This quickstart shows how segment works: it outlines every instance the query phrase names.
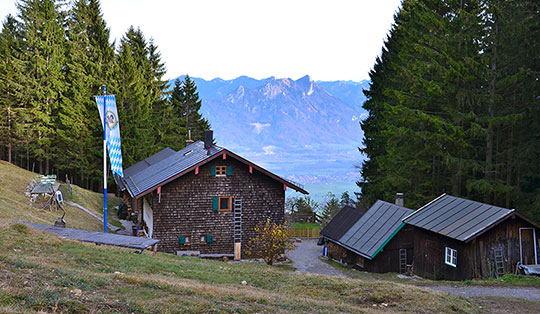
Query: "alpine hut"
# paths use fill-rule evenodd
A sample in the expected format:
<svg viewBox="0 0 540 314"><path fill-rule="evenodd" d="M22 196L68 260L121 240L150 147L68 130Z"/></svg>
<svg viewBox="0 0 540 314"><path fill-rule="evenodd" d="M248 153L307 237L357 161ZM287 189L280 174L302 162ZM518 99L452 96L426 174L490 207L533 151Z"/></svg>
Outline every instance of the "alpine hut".
<svg viewBox="0 0 540 314"><path fill-rule="evenodd" d="M289 188L304 194L309 194L301 186L272 173L225 148L213 144L213 131L206 131L205 140L192 143L177 152L168 148L126 169L123 179L117 178L118 184L124 195L124 201L129 205L135 222L143 228L148 236L161 241L158 250L180 255L191 255L203 257L232 257L238 259L247 257L241 246L254 236L254 227L270 218L272 222L282 224L284 219L285 190Z"/></svg>

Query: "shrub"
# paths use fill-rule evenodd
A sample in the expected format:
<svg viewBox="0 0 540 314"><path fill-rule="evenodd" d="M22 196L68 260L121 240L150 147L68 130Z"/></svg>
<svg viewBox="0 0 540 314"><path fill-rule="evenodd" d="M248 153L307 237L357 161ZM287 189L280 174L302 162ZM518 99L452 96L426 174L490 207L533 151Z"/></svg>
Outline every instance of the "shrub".
<svg viewBox="0 0 540 314"><path fill-rule="evenodd" d="M249 255L261 256L268 265L272 265L275 260L285 251L293 249L293 241L287 230L287 223L277 224L271 222L270 218L267 218L266 223L260 223L254 228L256 236L250 239L247 245L246 253Z"/></svg>

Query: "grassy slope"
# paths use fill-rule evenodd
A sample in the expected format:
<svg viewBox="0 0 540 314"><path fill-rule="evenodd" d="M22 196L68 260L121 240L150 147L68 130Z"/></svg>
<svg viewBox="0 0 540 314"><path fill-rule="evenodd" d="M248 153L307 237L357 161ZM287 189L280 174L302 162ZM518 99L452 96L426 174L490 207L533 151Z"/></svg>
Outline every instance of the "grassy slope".
<svg viewBox="0 0 540 314"><path fill-rule="evenodd" d="M129 250L97 246L58 239L20 224L0 219L0 247L0 312L24 312L35 311L169 313L177 312L200 313L233 313L269 312L286 313L292 312L305 313L412 312L421 313L479 312L479 308L463 298L396 283L380 281L364 281L313 275L295 274L279 268L250 263L228 263L162 254L152 255L149 251L140 256ZM247 285L241 285L243 280L247 281Z"/></svg>
<svg viewBox="0 0 540 314"><path fill-rule="evenodd" d="M45 224L51 224L62 215L60 211L52 212L48 210L40 210L41 206L31 207L29 200L24 193L26 187L30 181L35 178L36 174L25 170L10 164L4 161L0 161L0 218L23 220ZM65 219L67 223L67 227L96 231L102 230L102 224L77 208L73 208L69 206L65 206L67 214ZM103 195L79 188L78 186L73 186L73 201L88 209L101 217L103 216ZM119 199L110 193L108 199L110 199L109 208L119 203ZM114 214L111 209L108 217L114 220ZM69 197L64 191L64 197L69 200Z"/></svg>

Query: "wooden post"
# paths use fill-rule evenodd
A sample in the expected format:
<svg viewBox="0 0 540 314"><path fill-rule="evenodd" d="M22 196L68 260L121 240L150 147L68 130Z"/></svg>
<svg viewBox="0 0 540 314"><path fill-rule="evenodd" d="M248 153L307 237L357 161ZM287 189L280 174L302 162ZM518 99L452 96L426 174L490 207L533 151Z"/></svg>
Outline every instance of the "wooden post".
<svg viewBox="0 0 540 314"><path fill-rule="evenodd" d="M240 242L236 242L234 248L234 260L240 260L241 258L241 244Z"/></svg>

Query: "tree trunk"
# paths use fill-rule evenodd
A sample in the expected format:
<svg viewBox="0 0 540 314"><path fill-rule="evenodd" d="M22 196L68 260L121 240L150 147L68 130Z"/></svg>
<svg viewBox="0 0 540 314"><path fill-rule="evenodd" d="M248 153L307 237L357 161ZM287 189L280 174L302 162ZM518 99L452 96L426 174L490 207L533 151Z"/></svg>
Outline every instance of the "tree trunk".
<svg viewBox="0 0 540 314"><path fill-rule="evenodd" d="M495 101L496 85L497 57L497 42L498 24L497 17L495 17L494 25L493 38L493 47L491 67L490 96L488 108L488 125L486 137L486 159L485 178L490 184L493 179L493 152L494 130L493 126L494 112ZM489 204L490 201L490 194L488 190L484 194L484 201Z"/></svg>

